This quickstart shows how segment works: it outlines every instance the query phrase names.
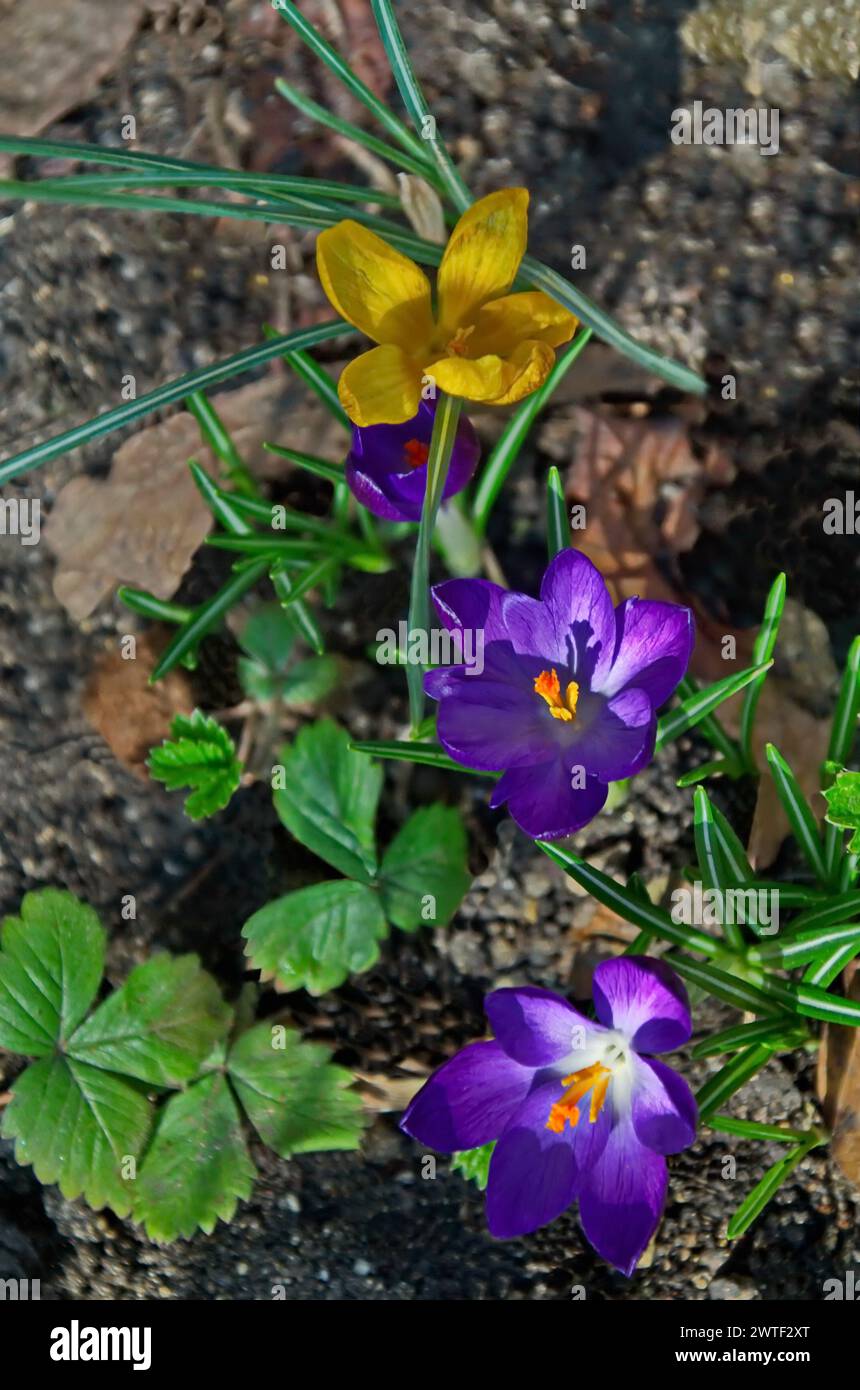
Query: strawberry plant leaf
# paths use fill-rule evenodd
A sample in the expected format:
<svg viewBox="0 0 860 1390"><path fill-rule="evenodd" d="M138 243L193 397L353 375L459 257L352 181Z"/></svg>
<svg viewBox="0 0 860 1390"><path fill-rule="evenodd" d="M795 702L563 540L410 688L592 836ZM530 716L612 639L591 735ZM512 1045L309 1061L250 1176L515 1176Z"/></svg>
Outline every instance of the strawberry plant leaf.
<svg viewBox="0 0 860 1390"><path fill-rule="evenodd" d="M315 854L349 877L368 883L376 873L374 823L382 782L382 772L378 765L350 749L349 735L331 720L325 719L305 728L282 754L283 775L275 785L274 802L277 813L289 832Z"/></svg>
<svg viewBox="0 0 860 1390"><path fill-rule="evenodd" d="M147 765L153 778L164 783L169 791L186 786L193 789L185 802L185 812L192 819L202 819L225 807L240 783L243 766L236 757L235 747L229 734L218 722L198 709L189 716L177 715L171 725L171 738L151 750Z"/></svg>
<svg viewBox="0 0 860 1390"><path fill-rule="evenodd" d="M348 1089L354 1079L349 1071L331 1064L329 1049L319 1044L302 1042L298 1032L262 1023L243 1033L228 1054L228 1073L241 1104L263 1142L284 1157L311 1151L357 1149L364 1125L361 1100L356 1092Z"/></svg>
<svg viewBox="0 0 860 1390"><path fill-rule="evenodd" d="M384 854L380 871L381 903L388 919L403 930L412 931L424 924L446 925L450 920L472 882L467 867L467 841L464 827L457 811L438 803L416 811L399 831Z"/></svg>
<svg viewBox="0 0 860 1390"><path fill-rule="evenodd" d="M57 1183L63 1195L70 1200L82 1195L95 1210L108 1205L120 1216L126 1215L132 1207L134 1164L143 1150L151 1128L153 1109L142 1087L132 1081L73 1059L57 1055L32 1063L14 1083L11 1102L3 1118L2 1137L14 1139L16 1162L32 1166L40 1183Z"/></svg>
<svg viewBox="0 0 860 1390"><path fill-rule="evenodd" d="M458 1171L468 1180L473 1181L480 1191L484 1191L487 1185L491 1158L497 1141L492 1141L486 1144L470 1150L456 1152L452 1156L451 1171Z"/></svg>
<svg viewBox="0 0 860 1390"><path fill-rule="evenodd" d="M21 904L19 917L5 918L0 939L0 1046L28 1056L46 1056L81 1022L96 994L103 974L106 936L95 912L66 891L46 889L26 894Z"/></svg>
<svg viewBox="0 0 860 1390"><path fill-rule="evenodd" d="M112 993L73 1035L67 1047L70 1056L92 1065L120 1072L157 1085L174 1086L188 1082L229 1027L231 1012L213 978L200 968L198 957L191 955L181 957L159 954L133 970L123 986Z"/></svg>
<svg viewBox="0 0 860 1390"><path fill-rule="evenodd" d="M842 770L837 773L834 783L822 792L828 806L825 818L829 824L841 830L850 829L853 833L849 846L850 853L860 853L860 772Z"/></svg>
<svg viewBox="0 0 860 1390"><path fill-rule="evenodd" d="M161 1243L193 1235L198 1228L210 1234L219 1219L230 1221L239 1201L250 1197L256 1173L243 1136L240 1110L224 1074L217 1070L197 1081L186 1090L171 1097L160 1114L135 1186L133 1216L144 1225L149 1238Z"/></svg>
<svg viewBox="0 0 860 1390"><path fill-rule="evenodd" d="M379 958L378 942L387 935L387 926L377 893L366 885L345 880L322 883L290 893L267 904L250 918L242 930L247 941L246 952L256 970L275 977L278 987L287 991L305 987L312 995L319 995L342 984L350 974L366 970Z"/></svg>

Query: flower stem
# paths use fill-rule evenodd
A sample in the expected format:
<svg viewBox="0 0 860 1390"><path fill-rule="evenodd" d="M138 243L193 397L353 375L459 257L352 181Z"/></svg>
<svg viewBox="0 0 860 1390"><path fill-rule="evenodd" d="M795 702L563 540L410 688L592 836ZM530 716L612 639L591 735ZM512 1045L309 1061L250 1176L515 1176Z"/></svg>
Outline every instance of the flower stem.
<svg viewBox="0 0 860 1390"><path fill-rule="evenodd" d="M429 448L427 482L417 540L411 585L408 627L409 634L408 649L411 648L413 631L428 637L430 621L429 570L431 543L437 515L444 490L449 464L457 430L462 401L458 398L440 394L437 400L433 431ZM421 663L407 660L407 680L409 692L410 717L413 734L421 723L424 707L423 675L424 669Z"/></svg>

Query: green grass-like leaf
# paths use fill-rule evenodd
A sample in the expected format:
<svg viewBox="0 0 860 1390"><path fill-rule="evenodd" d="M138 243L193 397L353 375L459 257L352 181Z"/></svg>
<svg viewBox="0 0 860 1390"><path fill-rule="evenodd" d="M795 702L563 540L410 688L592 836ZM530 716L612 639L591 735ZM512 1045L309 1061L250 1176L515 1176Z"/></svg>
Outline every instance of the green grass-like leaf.
<svg viewBox="0 0 860 1390"><path fill-rule="evenodd" d="M200 819L211 815L226 806L241 781L242 765L237 758L234 744L226 730L213 719L197 709L191 716L177 715L171 725L171 739L152 749L147 764L153 778L164 783L169 790L185 787L194 788L185 803L185 812L192 819Z"/></svg>

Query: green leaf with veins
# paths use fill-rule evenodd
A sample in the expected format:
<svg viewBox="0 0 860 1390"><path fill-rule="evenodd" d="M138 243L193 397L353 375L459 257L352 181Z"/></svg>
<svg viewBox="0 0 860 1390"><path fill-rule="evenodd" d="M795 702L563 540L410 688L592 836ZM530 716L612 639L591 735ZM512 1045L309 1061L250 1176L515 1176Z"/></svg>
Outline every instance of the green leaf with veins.
<svg viewBox="0 0 860 1390"><path fill-rule="evenodd" d="M163 952L134 969L122 987L113 992L73 1035L67 1046L71 1057L160 1086L184 1085L195 1075L215 1044L227 1033L232 1014L213 978L201 968L196 955L173 957Z"/></svg>
<svg viewBox="0 0 860 1390"><path fill-rule="evenodd" d="M147 764L153 778L164 783L169 791L186 786L194 789L185 802L185 813L192 819L202 819L225 807L240 783L243 766L236 757L234 744L226 730L214 719L205 715L198 709L191 716L177 715L171 725L171 739L152 749Z"/></svg>
<svg viewBox="0 0 860 1390"><path fill-rule="evenodd" d="M467 843L465 829L458 812L438 803L416 811L399 831L384 854L379 874L382 905L388 919L403 930L412 931L424 924L446 925L453 916L472 882L467 867ZM435 909L430 917L423 915L422 905L428 895L435 899Z"/></svg>
<svg viewBox="0 0 860 1390"><path fill-rule="evenodd" d="M826 821L837 828L853 830L853 834L848 847L850 852L860 854L860 772L841 770L832 785L822 792L829 806L825 816Z"/></svg>
<svg viewBox="0 0 860 1390"><path fill-rule="evenodd" d="M21 902L20 917L5 918L0 939L0 1047L30 1056L46 1056L79 1025L96 995L103 974L106 936L95 912L65 890L45 889L27 894Z"/></svg>
<svg viewBox="0 0 860 1390"><path fill-rule="evenodd" d="M349 735L331 720L325 719L303 729L293 744L282 752L281 759L284 769L284 786L274 791L275 810L286 827L303 845L347 876L369 884L376 872L374 825L383 772L378 765L350 748Z"/></svg>
<svg viewBox="0 0 860 1390"><path fill-rule="evenodd" d="M466 1179L473 1181L480 1190L484 1191L487 1185L491 1158L497 1141L492 1141L487 1144L470 1150L456 1152L452 1155L451 1170L461 1172Z"/></svg>
<svg viewBox="0 0 860 1390"><path fill-rule="evenodd" d="M2 1137L15 1140L16 1162L31 1166L42 1184L57 1183L64 1197L72 1200L82 1195L95 1210L108 1205L121 1217L131 1210L134 1184L126 1179L133 1177L134 1167L127 1168L125 1160L139 1158L151 1129L153 1108L142 1086L131 1080L72 1059L57 1055L39 1060L28 1067L12 1086L12 1100L3 1117Z"/></svg>
<svg viewBox="0 0 860 1390"><path fill-rule="evenodd" d="M134 1218L145 1226L149 1238L159 1242L169 1242L180 1236L188 1238L199 1228L209 1234L219 1219L230 1221L240 1200L249 1198L257 1173L246 1146L239 1107L225 1074L216 1070L168 1100L160 1115L134 1189Z"/></svg>
<svg viewBox="0 0 860 1390"><path fill-rule="evenodd" d="M349 1088L354 1078L349 1071L331 1064L329 1049L318 1044L303 1042L297 1032L259 1023L240 1036L228 1055L228 1073L246 1114L263 1141L282 1156L313 1151L354 1149L359 1146L364 1123L361 1098Z"/></svg>
<svg viewBox="0 0 860 1390"><path fill-rule="evenodd" d="M387 935L387 926L377 893L366 885L345 879L317 884L288 894L265 905L246 922L242 932L247 941L246 950L254 969L275 977L279 988L288 991L305 987L312 995L319 995L342 984L350 974L366 970L379 958L379 941Z"/></svg>

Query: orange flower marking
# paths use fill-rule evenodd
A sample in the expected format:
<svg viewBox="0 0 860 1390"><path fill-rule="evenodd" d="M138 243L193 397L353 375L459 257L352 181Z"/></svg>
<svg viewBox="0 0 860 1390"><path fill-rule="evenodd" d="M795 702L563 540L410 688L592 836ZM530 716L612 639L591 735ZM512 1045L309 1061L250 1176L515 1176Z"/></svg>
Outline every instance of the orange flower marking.
<svg viewBox="0 0 860 1390"><path fill-rule="evenodd" d="M590 1090L589 1122L594 1123L601 1111L605 1101L612 1072L601 1063L595 1063L563 1079L562 1083L566 1088L561 1100L552 1105L546 1127L555 1133L563 1133L566 1121L574 1128L581 1118L578 1104Z"/></svg>
<svg viewBox="0 0 860 1390"><path fill-rule="evenodd" d="M553 718L569 723L575 719L579 690L578 684L574 681L568 682L563 701L561 697L560 684L556 670L553 667L551 671L543 670L535 680L534 689L546 702Z"/></svg>
<svg viewBox="0 0 860 1390"><path fill-rule="evenodd" d="M429 450L428 445L416 439L412 439L405 444L403 452L406 465L412 469L424 466L428 462Z"/></svg>

